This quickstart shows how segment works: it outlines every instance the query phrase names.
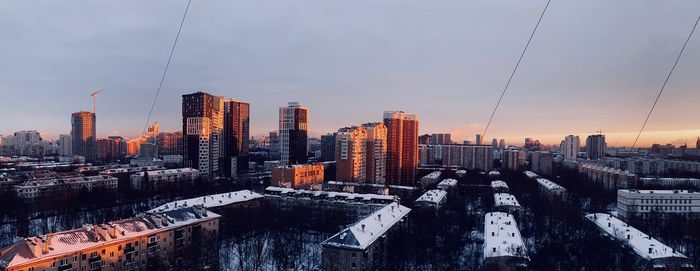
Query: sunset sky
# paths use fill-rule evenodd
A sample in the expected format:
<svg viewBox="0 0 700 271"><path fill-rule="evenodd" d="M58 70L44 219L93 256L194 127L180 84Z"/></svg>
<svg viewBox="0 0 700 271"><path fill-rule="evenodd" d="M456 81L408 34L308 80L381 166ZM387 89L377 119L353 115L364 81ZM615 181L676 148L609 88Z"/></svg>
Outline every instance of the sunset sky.
<svg viewBox="0 0 700 271"><path fill-rule="evenodd" d="M472 138L482 130L546 1L441 0L437 1L409 0L361 1L287 0L193 1L152 119L161 123L161 130L181 130L181 95L199 90L251 102L251 135L258 135L277 129L277 108L295 100L310 108L310 130L317 135L364 122L380 121L384 110L402 110L419 116L421 133L452 132L455 139ZM0 1L0 134L6 135L18 130L37 130L49 137L70 132L70 112L92 109L91 89L104 88L97 101L98 136L134 136L141 133L187 0L135 1L41 1ZM631 144L692 26L700 14L700 0L552 1L495 118L487 138L505 138L508 143L521 144L524 137L531 137L556 145L568 133L583 137L602 129L610 145ZM700 132L700 32L689 43L640 141L642 145L657 143L694 143Z"/></svg>

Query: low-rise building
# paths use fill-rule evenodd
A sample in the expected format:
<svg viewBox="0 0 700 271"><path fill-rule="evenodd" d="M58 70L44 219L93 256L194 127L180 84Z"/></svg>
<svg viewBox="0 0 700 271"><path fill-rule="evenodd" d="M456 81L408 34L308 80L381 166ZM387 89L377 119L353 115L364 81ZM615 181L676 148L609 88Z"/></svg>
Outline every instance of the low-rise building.
<svg viewBox="0 0 700 271"><path fill-rule="evenodd" d="M538 178L537 181L539 186L539 190L543 195L548 196L551 200L551 198L555 198L564 199L566 192L567 192L565 188L547 179L543 178Z"/></svg>
<svg viewBox="0 0 700 271"><path fill-rule="evenodd" d="M497 178L501 176L499 175L501 175L499 171L489 171L488 176L493 178Z"/></svg>
<svg viewBox="0 0 700 271"><path fill-rule="evenodd" d="M131 184L134 189L156 189L165 185L178 184L191 184L200 177L199 171L192 168L180 168L178 169L154 170L141 172L131 175Z"/></svg>
<svg viewBox="0 0 700 271"><path fill-rule="evenodd" d="M700 193L684 190L638 190L634 189L630 190L624 189L620 189L617 193L617 209L620 216L625 218L634 217L646 218L655 216L661 218L665 218L672 214L684 216L690 218L700 218Z"/></svg>
<svg viewBox="0 0 700 271"><path fill-rule="evenodd" d="M625 170L621 170L592 163L581 163L579 166L579 174L584 175L607 190L626 189L635 187L638 179L637 175Z"/></svg>
<svg viewBox="0 0 700 271"><path fill-rule="evenodd" d="M539 175L531 171L524 171L524 174L530 179L535 180L540 177Z"/></svg>
<svg viewBox="0 0 700 271"><path fill-rule="evenodd" d="M441 171L435 171L421 178L420 181L421 186L424 187L432 185L440 181L440 180L442 173Z"/></svg>
<svg viewBox="0 0 700 271"><path fill-rule="evenodd" d="M329 238L322 243L322 269L328 271L361 270L385 270L387 251L387 236L390 231L404 222L406 217L411 210L397 203L391 203L382 208Z"/></svg>
<svg viewBox="0 0 700 271"><path fill-rule="evenodd" d="M279 166L272 169L272 184L273 186L297 189L309 189L316 185L322 184L324 180L324 166L321 164L304 164L302 165L289 165Z"/></svg>
<svg viewBox="0 0 700 271"><path fill-rule="evenodd" d="M666 178L655 177L651 178L640 178L639 185L644 186L652 186L666 188L670 189L682 187L692 187L696 189L700 189L700 179L694 178Z"/></svg>
<svg viewBox="0 0 700 271"><path fill-rule="evenodd" d="M642 264L645 270L695 270L686 256L646 234L609 214L599 213L594 213L584 216L590 221L594 223L601 231L629 247L640 257Z"/></svg>
<svg viewBox="0 0 700 271"><path fill-rule="evenodd" d="M27 181L17 185L14 185L15 192L18 198L30 200L44 197L57 196L66 193L75 193L83 191L91 192L95 190L112 191L116 191L118 187L118 179L110 176L100 175L102 176L79 177L61 178L57 178Z"/></svg>
<svg viewBox="0 0 700 271"><path fill-rule="evenodd" d="M439 189L435 189L427 191L423 194L417 199L416 198L415 204L416 208L432 208L437 209L441 208L444 204L446 200L447 192L443 190Z"/></svg>
<svg viewBox="0 0 700 271"><path fill-rule="evenodd" d="M87 225L81 228L23 239L0 251L0 271L47 270L193 270L216 269L218 260L218 224L220 216L200 206L195 206L162 212L141 214L136 217L97 225ZM197 251L202 257L196 257L187 251Z"/></svg>
<svg viewBox="0 0 700 271"><path fill-rule="evenodd" d="M494 193L494 204L497 210L507 212L515 211L519 211L521 208L521 206L515 196L512 195L508 193Z"/></svg>
<svg viewBox="0 0 700 271"><path fill-rule="evenodd" d="M456 187L458 182L456 181L458 180L454 179L449 178L449 179L442 180L439 184L438 182L437 188L439 189L446 190L444 191L450 190L455 187Z"/></svg>
<svg viewBox="0 0 700 271"><path fill-rule="evenodd" d="M491 188L493 189L494 193L509 193L509 188L506 182L501 180L496 180L491 182Z"/></svg>
<svg viewBox="0 0 700 271"><path fill-rule="evenodd" d="M523 240L514 218L511 214L500 212L491 212L485 214L484 239L483 253L484 257L485 270L489 271L494 270L502 271L515 270L526 270L529 260Z"/></svg>
<svg viewBox="0 0 700 271"><path fill-rule="evenodd" d="M457 176L461 178L464 178L462 177L466 176L467 172L467 170L461 169L462 170L457 170L456 173Z"/></svg>
<svg viewBox="0 0 700 271"><path fill-rule="evenodd" d="M203 206L208 209L213 210L233 205L237 205L254 201L259 201L263 199L264 195L248 190L239 191L210 195L194 198L176 201L164 204L151 210L151 212L160 212L195 206Z"/></svg>

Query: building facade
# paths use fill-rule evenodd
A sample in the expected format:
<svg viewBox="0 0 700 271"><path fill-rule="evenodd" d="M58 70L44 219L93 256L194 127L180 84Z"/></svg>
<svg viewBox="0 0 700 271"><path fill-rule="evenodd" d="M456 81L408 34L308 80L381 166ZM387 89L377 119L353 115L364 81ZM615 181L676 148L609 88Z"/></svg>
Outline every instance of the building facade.
<svg viewBox="0 0 700 271"><path fill-rule="evenodd" d="M304 164L308 162L308 150L307 146L309 125L308 118L309 110L297 102L289 102L287 107L279 107L279 135L281 163L285 165L290 164Z"/></svg>
<svg viewBox="0 0 700 271"><path fill-rule="evenodd" d="M237 172L244 172L248 171L250 135L250 104L245 102L239 101L234 99L224 100L224 116L223 135L224 139L223 150L223 154L221 158L222 170L223 176L231 178L237 176Z"/></svg>
<svg viewBox="0 0 700 271"><path fill-rule="evenodd" d="M336 156L335 152L336 138L336 133L328 133L330 134L322 135L321 138L321 155L319 160L322 162L330 161L334 161Z"/></svg>
<svg viewBox="0 0 700 271"><path fill-rule="evenodd" d="M362 127L353 126L339 129L336 136L336 168L336 180L343 182L366 182L367 178L367 162L366 147L367 131Z"/></svg>
<svg viewBox="0 0 700 271"><path fill-rule="evenodd" d="M587 137L586 144L586 152L589 159L594 160L601 159L605 157L606 145L605 136L601 134L596 135L591 135Z"/></svg>
<svg viewBox="0 0 700 271"><path fill-rule="evenodd" d="M366 132L365 151L366 158L365 159L366 164L365 168L366 172L366 178L367 182L378 184L386 184L386 170L387 148L387 127L382 123L367 123L362 125Z"/></svg>
<svg viewBox="0 0 700 271"><path fill-rule="evenodd" d="M272 186L297 189L309 189L316 185L322 184L324 179L324 168L322 164L305 164L303 165L297 164L295 165L284 165L273 168L271 172L272 182Z"/></svg>
<svg viewBox="0 0 700 271"><path fill-rule="evenodd" d="M690 218L700 218L700 193L686 190L651 190L621 189L617 191L617 211L620 216L626 218L635 217L644 218L651 217L655 215L661 218L666 218L672 215L678 215Z"/></svg>
<svg viewBox="0 0 700 271"><path fill-rule="evenodd" d="M91 112L81 112L73 113L71 121L72 125L71 135L72 141L72 154L85 157L86 162L94 162L97 157L96 121L95 114Z"/></svg>
<svg viewBox="0 0 700 271"><path fill-rule="evenodd" d="M553 156L551 152L547 151L538 151L531 153L531 170L539 174L548 176L552 175L553 160Z"/></svg>
<svg viewBox="0 0 700 271"><path fill-rule="evenodd" d="M564 153L564 159L572 161L572 160L576 160L577 157L580 150L580 138L577 136L573 135L569 135L565 137L564 144L562 150L563 155Z"/></svg>
<svg viewBox="0 0 700 271"><path fill-rule="evenodd" d="M401 111L386 111L384 114L384 124L387 129L387 145L386 174L386 182L390 184L406 185L411 186L415 184L415 176L418 164L418 140L419 120L416 115L408 115Z"/></svg>

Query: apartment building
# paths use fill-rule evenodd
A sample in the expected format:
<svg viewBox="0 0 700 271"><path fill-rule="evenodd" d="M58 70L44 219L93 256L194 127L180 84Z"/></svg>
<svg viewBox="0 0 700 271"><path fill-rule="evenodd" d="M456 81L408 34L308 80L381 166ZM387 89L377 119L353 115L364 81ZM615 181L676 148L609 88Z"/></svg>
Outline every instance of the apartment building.
<svg viewBox="0 0 700 271"><path fill-rule="evenodd" d="M52 178L51 179L35 180L28 181L14 186L14 190L18 198L28 200L36 199L46 197L57 196L66 193L76 193L82 191L104 190L107 191L116 191L118 187L118 179L110 176L91 176L89 177Z"/></svg>
<svg viewBox="0 0 700 271"><path fill-rule="evenodd" d="M626 218L634 217L645 218L656 215L662 219L674 214L691 218L700 218L700 193L686 190L652 190L620 189L617 193L617 209L620 216Z"/></svg>
<svg viewBox="0 0 700 271"><path fill-rule="evenodd" d="M191 168L180 168L178 169L156 170L145 171L131 175L130 179L132 188L137 189L144 189L149 188L156 189L165 185L172 184L191 184L201 176L198 170Z"/></svg>

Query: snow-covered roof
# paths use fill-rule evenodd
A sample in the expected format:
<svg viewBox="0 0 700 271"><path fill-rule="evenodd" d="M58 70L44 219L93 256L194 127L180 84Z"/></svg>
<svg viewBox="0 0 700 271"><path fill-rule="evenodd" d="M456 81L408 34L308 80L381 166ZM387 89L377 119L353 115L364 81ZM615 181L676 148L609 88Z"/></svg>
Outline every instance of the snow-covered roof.
<svg viewBox="0 0 700 271"><path fill-rule="evenodd" d="M457 169L456 174L465 174L468 172L465 170L458 170Z"/></svg>
<svg viewBox="0 0 700 271"><path fill-rule="evenodd" d="M547 179L542 178L538 178L537 181L541 186L548 190L561 189L565 190L565 188Z"/></svg>
<svg viewBox="0 0 700 271"><path fill-rule="evenodd" d="M148 235L186 225L219 218L220 216L200 207L192 207L182 209L156 213L148 213L135 216L137 217L96 225L86 225L81 228L34 237L25 238L0 251L0 266L5 268L28 264L75 253L81 251L97 249L104 246L116 243L121 243L125 240ZM39 255L35 254L30 245L38 246ZM43 245L48 245L47 249L42 251Z"/></svg>
<svg viewBox="0 0 700 271"><path fill-rule="evenodd" d="M113 177L105 175L100 175L98 176L87 176L64 178L60 178L37 180L31 180L15 186L15 187L20 188L45 187L48 186L53 186L67 184L93 183L98 182L115 182L118 180Z"/></svg>
<svg viewBox="0 0 700 271"><path fill-rule="evenodd" d="M684 190L648 190L626 189L620 189L619 188L618 193L623 193L644 194L672 194L693 195L700 195L700 193L692 191Z"/></svg>
<svg viewBox="0 0 700 271"><path fill-rule="evenodd" d="M491 171L487 174L490 176L495 176L493 177L498 176L500 176L501 175L499 171Z"/></svg>
<svg viewBox="0 0 700 271"><path fill-rule="evenodd" d="M446 198L447 192L443 190L438 189L434 189L428 191L423 194L415 201L416 203L421 202L428 202L437 204L441 202Z"/></svg>
<svg viewBox="0 0 700 271"><path fill-rule="evenodd" d="M205 196L183 200L176 201L165 204L151 210L154 212L171 210L198 205L202 205L207 208L218 207L263 198L263 195L249 190L238 191Z"/></svg>
<svg viewBox="0 0 700 271"><path fill-rule="evenodd" d="M495 202L495 206L513 206L520 207L520 205L516 198L512 195L508 193L495 193L494 196Z"/></svg>
<svg viewBox="0 0 700 271"><path fill-rule="evenodd" d="M457 185L457 181L458 180L454 179L449 178L451 179L446 179L441 181L438 185L439 186L448 186L452 187Z"/></svg>
<svg viewBox="0 0 700 271"><path fill-rule="evenodd" d="M182 174L198 174L199 172L198 170L191 168L177 168L179 169L174 169L158 170L148 171L148 175L151 176L161 176L165 175ZM135 175L142 176L144 176L144 172L138 172L140 173L135 173Z"/></svg>
<svg viewBox="0 0 700 271"><path fill-rule="evenodd" d="M598 227L609 235L626 244L632 248L637 254L647 260L672 257L686 258L686 256L665 245L659 241L633 227L609 214L602 213L586 214L587 219L595 223Z"/></svg>
<svg viewBox="0 0 700 271"><path fill-rule="evenodd" d="M150 166L146 167L130 167L118 168L108 169L100 172L100 174L109 175L111 174L128 173L140 172L146 170L150 170L148 171L159 169L159 167L155 166Z"/></svg>
<svg viewBox="0 0 700 271"><path fill-rule="evenodd" d="M509 188L506 182L505 182L501 180L496 180L491 182L491 186L493 189L502 188L508 189Z"/></svg>
<svg viewBox="0 0 700 271"><path fill-rule="evenodd" d="M420 188L411 186L391 185L380 184L368 183L363 183L347 182L333 181L329 181L325 184L331 185L335 185L356 186L371 187L382 188L386 188L404 190L417 190Z"/></svg>
<svg viewBox="0 0 700 271"><path fill-rule="evenodd" d="M360 198L368 201L373 200L393 201L397 200L397 196L387 195L369 194L365 194L342 192L321 191L301 190L297 190L290 188L286 188L270 186L266 188L266 193L277 193L285 195L306 195L310 197L322 197L339 199L344 198L348 200L352 200L358 198Z"/></svg>
<svg viewBox="0 0 700 271"><path fill-rule="evenodd" d="M387 205L381 209L362 219L356 223L331 237L322 243L323 246L328 246L348 248L363 250L370 246L374 242L383 235L393 226L404 218L410 211L412 210L395 202Z"/></svg>
<svg viewBox="0 0 700 271"><path fill-rule="evenodd" d="M538 178L539 176L539 175L531 171L524 171L525 175L529 178Z"/></svg>
<svg viewBox="0 0 700 271"><path fill-rule="evenodd" d="M430 179L436 179L440 178L441 174L441 171L435 171L431 173L421 178L421 179L425 178Z"/></svg>
<svg viewBox="0 0 700 271"><path fill-rule="evenodd" d="M522 257L527 258L526 249L516 223L513 216L507 213L499 212L492 212L485 214L484 239L484 258L509 256L516 257Z"/></svg>

